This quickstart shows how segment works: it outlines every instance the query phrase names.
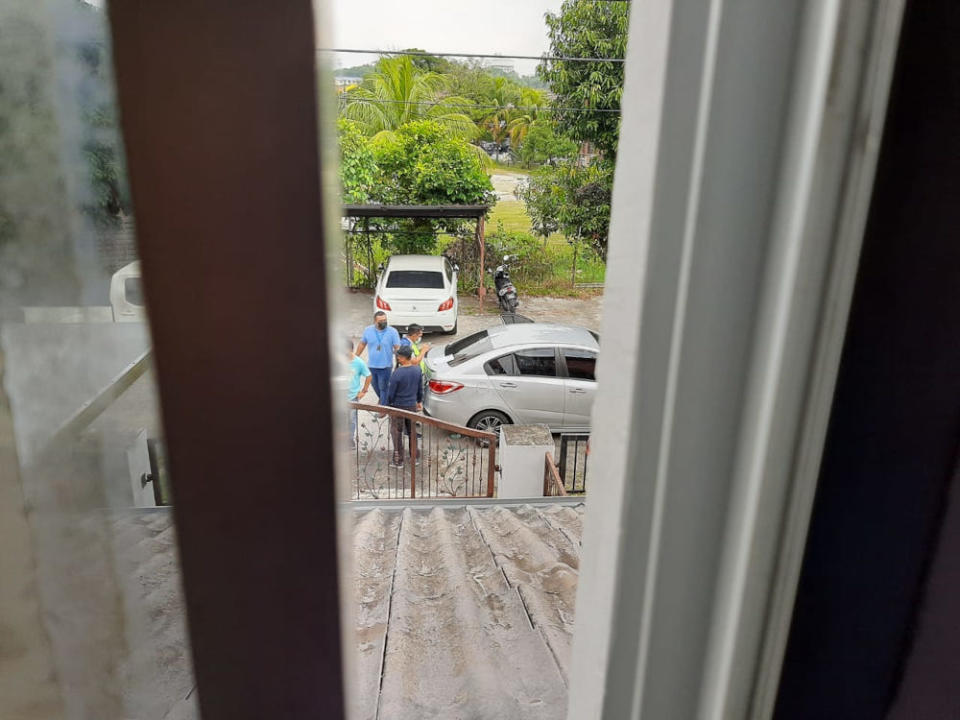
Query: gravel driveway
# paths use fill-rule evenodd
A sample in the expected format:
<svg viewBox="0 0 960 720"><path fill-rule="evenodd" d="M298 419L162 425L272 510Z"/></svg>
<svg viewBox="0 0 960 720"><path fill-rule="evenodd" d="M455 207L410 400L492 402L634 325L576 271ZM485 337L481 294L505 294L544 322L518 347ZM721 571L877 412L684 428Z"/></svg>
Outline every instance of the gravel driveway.
<svg viewBox="0 0 960 720"><path fill-rule="evenodd" d="M599 333L603 298L599 295L586 298L521 297L520 313L538 322L556 322L582 326ZM494 300L488 296L484 304L484 313L480 314L479 303L475 297L461 296L457 335L451 336L439 334L427 335L427 342L435 345L447 343L488 327L500 324L499 314ZM373 294L365 291L345 291L341 306L346 316L345 330L358 342L364 328L372 323L373 309Z"/></svg>

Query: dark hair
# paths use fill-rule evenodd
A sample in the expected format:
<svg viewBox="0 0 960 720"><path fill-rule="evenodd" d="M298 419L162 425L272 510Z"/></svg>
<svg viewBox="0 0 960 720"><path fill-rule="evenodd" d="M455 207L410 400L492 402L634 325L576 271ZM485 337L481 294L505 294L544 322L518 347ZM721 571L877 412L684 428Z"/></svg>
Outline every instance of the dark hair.
<svg viewBox="0 0 960 720"><path fill-rule="evenodd" d="M412 334L417 334L418 332L423 333L423 327L415 323L413 323L408 326L406 335L408 336Z"/></svg>
<svg viewBox="0 0 960 720"><path fill-rule="evenodd" d="M354 352L355 347L353 342L351 338L347 337L348 338L345 338L346 347L349 348L350 352Z"/></svg>
<svg viewBox="0 0 960 720"><path fill-rule="evenodd" d="M411 359L413 354L411 346L407 345L402 345L396 352L397 356L407 359Z"/></svg>
<svg viewBox="0 0 960 720"><path fill-rule="evenodd" d="M377 310L374 314L374 319L378 318L378 317L382 316L386 317L386 313L385 312L381 310Z"/></svg>

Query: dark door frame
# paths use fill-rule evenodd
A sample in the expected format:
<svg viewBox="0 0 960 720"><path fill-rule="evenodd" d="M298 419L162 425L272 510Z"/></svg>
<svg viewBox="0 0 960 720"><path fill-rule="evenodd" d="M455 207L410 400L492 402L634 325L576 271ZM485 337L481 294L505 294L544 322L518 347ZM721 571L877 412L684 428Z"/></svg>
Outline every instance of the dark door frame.
<svg viewBox="0 0 960 720"><path fill-rule="evenodd" d="M228 0L119 0L110 4L118 94L167 446L194 669L203 720L254 718L336 718L344 716L335 502L324 226L321 200L314 17L310 0L277 3Z"/></svg>

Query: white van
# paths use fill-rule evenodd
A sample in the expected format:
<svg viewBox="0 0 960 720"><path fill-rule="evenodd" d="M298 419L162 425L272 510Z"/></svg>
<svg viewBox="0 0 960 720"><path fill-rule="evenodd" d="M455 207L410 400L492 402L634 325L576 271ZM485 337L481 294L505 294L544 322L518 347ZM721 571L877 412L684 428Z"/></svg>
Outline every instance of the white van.
<svg viewBox="0 0 960 720"><path fill-rule="evenodd" d="M135 261L118 270L112 277L110 288L110 300L114 322L142 322L146 321L145 304L143 296L139 261Z"/></svg>

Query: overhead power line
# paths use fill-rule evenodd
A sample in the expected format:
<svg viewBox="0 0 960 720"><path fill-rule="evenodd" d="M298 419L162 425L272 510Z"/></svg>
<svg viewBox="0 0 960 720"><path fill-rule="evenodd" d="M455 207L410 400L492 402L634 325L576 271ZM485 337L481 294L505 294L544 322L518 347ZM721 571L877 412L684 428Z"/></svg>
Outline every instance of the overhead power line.
<svg viewBox="0 0 960 720"><path fill-rule="evenodd" d="M486 54L476 53L448 53L402 50L363 49L349 48L318 48L316 52L346 53L380 55L399 55L423 57L465 57L491 59L511 59L545 61L586 62L600 62L623 63L625 58L615 57L589 57L567 56L523 55ZM607 2L619 1L626 2L631 0L600 0Z"/></svg>
<svg viewBox="0 0 960 720"><path fill-rule="evenodd" d="M479 110L530 110L540 112L548 112L552 111L571 112L621 113L619 108L605 108L559 107L547 105L541 106L493 105L448 104L441 102L396 100L383 98L364 98L352 96L347 93L343 93L338 96L338 100L345 103L359 102L425 106L434 106L446 109Z"/></svg>

